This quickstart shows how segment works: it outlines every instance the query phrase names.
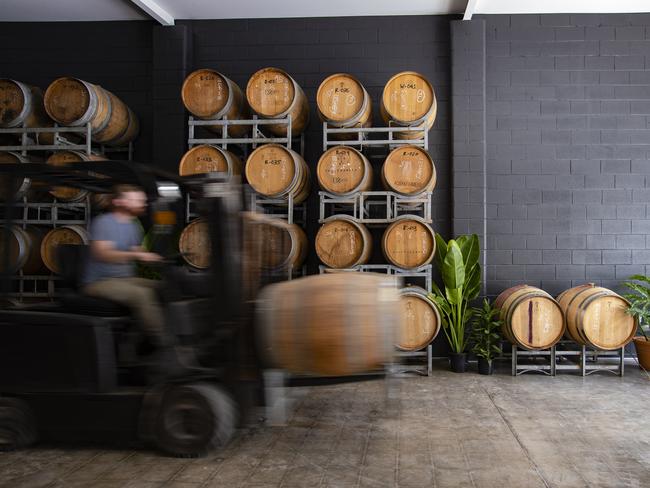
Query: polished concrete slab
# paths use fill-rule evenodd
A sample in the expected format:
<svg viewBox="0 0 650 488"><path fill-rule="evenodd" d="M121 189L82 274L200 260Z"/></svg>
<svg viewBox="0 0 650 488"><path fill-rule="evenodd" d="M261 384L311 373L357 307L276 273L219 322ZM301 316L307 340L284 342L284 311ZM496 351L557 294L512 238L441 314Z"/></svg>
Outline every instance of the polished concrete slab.
<svg viewBox="0 0 650 488"><path fill-rule="evenodd" d="M286 487L405 487L543 488L650 487L650 377L628 363L624 379L604 372L584 378L569 373L551 377L539 375L509 376L509 363L501 366L502 373L488 378L472 372L454 375L440 362L431 377L405 377L396 381L399 401L387 405L382 381L292 389L295 405L287 427L253 427L242 430L227 448L202 459L173 459L145 450L39 446L20 452L0 454L0 486L4 488L77 487L113 488Z"/></svg>

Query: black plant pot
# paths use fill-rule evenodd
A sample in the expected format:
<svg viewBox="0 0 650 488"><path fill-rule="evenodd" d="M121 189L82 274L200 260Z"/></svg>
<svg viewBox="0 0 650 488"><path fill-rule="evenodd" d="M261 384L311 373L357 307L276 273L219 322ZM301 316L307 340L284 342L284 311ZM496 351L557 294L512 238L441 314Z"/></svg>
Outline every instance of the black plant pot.
<svg viewBox="0 0 650 488"><path fill-rule="evenodd" d="M478 359L478 368L479 374L486 375L492 375L494 370L493 365L493 361L491 360L489 361L484 358L480 357Z"/></svg>
<svg viewBox="0 0 650 488"><path fill-rule="evenodd" d="M467 353L450 353L450 362L452 371L458 373L464 373L466 368L465 369L466 363L466 359Z"/></svg>

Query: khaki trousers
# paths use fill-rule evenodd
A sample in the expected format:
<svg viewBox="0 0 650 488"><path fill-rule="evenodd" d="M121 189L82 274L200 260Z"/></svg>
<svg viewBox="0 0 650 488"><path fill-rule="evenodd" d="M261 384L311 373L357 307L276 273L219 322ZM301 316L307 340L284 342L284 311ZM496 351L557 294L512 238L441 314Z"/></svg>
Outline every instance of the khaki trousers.
<svg viewBox="0 0 650 488"><path fill-rule="evenodd" d="M155 290L161 285L159 281L135 277L127 277L125 278L110 278L98 281L85 286L82 291L86 295L109 300L120 304L130 309L136 317L139 326L148 337L156 342L158 346L168 345L169 339L165 329L163 311Z"/></svg>

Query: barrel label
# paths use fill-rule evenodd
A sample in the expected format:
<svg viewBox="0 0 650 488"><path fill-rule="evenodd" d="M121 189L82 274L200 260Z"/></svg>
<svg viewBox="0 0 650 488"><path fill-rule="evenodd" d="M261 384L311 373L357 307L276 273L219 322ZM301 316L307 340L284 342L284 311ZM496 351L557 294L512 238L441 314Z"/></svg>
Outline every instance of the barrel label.
<svg viewBox="0 0 650 488"><path fill-rule="evenodd" d="M216 77L217 76L211 74L209 75L200 75L199 78L200 81L211 81L215 79Z"/></svg>
<svg viewBox="0 0 650 488"><path fill-rule="evenodd" d="M402 229L408 231L416 231L418 226L414 225L403 224Z"/></svg>
<svg viewBox="0 0 650 488"><path fill-rule="evenodd" d="M265 159L264 162L265 165L280 165L282 162L282 160L278 159Z"/></svg>
<svg viewBox="0 0 650 488"><path fill-rule="evenodd" d="M404 156L417 156L419 153L416 151L403 151L402 154Z"/></svg>
<svg viewBox="0 0 650 488"><path fill-rule="evenodd" d="M400 83L400 88L403 89L417 89L417 86L415 82L407 82L405 83Z"/></svg>

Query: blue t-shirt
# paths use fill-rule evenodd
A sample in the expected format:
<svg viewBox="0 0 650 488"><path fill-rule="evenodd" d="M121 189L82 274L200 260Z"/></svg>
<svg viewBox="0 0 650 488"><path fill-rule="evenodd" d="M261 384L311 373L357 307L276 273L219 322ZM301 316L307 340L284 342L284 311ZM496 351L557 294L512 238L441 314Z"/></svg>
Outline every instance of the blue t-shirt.
<svg viewBox="0 0 650 488"><path fill-rule="evenodd" d="M90 228L90 241L109 241L114 243L114 249L121 251L127 251L136 246L140 246L142 242L142 230L135 219L127 222L118 221L113 213L105 213L93 219ZM83 283L86 285L103 279L121 277L131 277L135 275L135 268L133 263L110 263L97 260L89 253L84 272Z"/></svg>

